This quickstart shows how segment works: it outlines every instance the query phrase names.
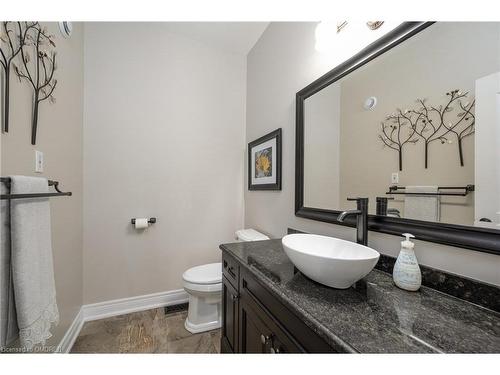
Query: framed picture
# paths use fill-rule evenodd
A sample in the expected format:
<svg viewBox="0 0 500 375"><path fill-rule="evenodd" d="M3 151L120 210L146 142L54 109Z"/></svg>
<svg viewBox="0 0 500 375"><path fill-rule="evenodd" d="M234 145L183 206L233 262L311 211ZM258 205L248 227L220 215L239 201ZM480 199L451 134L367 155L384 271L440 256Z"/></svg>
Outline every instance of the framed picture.
<svg viewBox="0 0 500 375"><path fill-rule="evenodd" d="M253 141L248 144L248 190L281 190L281 161L282 157L281 128L276 130L258 139Z"/></svg>

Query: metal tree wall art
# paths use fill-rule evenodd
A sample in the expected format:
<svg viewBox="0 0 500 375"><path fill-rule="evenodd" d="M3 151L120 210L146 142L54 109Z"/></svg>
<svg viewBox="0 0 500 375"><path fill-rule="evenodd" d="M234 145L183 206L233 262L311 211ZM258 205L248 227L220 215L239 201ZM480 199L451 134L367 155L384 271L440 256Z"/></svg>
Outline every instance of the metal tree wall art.
<svg viewBox="0 0 500 375"><path fill-rule="evenodd" d="M460 165L464 165L463 159L462 140L466 137L474 133L474 115L470 112L474 106L475 102L463 104L461 100L466 98L468 94L457 89L446 93L449 98L446 104L438 107L426 105L426 99L418 99L417 101L420 105L419 110L412 110L412 113L417 114L422 116L416 127L416 132L425 143L424 152L424 158L425 168L428 168L428 161L429 145L433 142L438 141L442 144L448 143L452 143L451 139L447 139L450 133L455 134L458 142L458 146ZM462 111L455 116L453 121L446 119L453 115L454 105L458 105Z"/></svg>
<svg viewBox="0 0 500 375"><path fill-rule="evenodd" d="M35 146L37 133L39 104L47 99L52 103L56 103L53 94L58 81L54 78L54 73L56 69L56 56L55 49L54 36L48 34L46 28L42 28L38 22L31 25L25 24L26 34L21 51L21 67L13 65L19 80L24 79L31 85L33 92L33 104L32 127L31 144ZM30 55L33 54L33 59Z"/></svg>
<svg viewBox="0 0 500 375"><path fill-rule="evenodd" d="M4 72L3 93L4 93L3 100L3 106L4 110L3 115L3 128L4 132L8 132L9 128L10 88L10 77L11 67L13 64L13 60L18 56L21 51L24 41L25 34L22 29L20 22L9 22L1 22L0 31L0 63Z"/></svg>
<svg viewBox="0 0 500 375"><path fill-rule="evenodd" d="M457 140L460 165L464 167L464 161L462 143L463 139L475 133L475 117L472 111L476 102L463 102L467 97L469 93L456 89L445 94L449 97L445 105L436 106L428 105L426 99L417 99L420 108L402 111L398 109L396 113L387 116L386 121L382 123L382 133L378 137L383 141L384 145L399 152L399 167L402 171L402 156L403 146L407 143L416 143L421 139L424 143L424 166L428 168L429 145L434 142L438 141L442 144L454 142L449 138L453 138ZM459 108L460 112L454 115L455 108Z"/></svg>
<svg viewBox="0 0 500 375"><path fill-rule="evenodd" d="M415 133L416 133L415 126L421 116L415 118L405 110L404 113L401 109L397 109L397 112L387 116L385 121L381 123L382 134L379 135L379 139L389 148L398 152L399 162L399 170L402 171L403 149L406 144L414 144L418 142L418 138Z"/></svg>
<svg viewBox="0 0 500 375"><path fill-rule="evenodd" d="M460 163L461 166L464 166L464 162L463 153L462 143L463 139L475 133L475 115L471 112L475 105L475 98L471 103L467 102L463 103L460 101L458 101L458 105L462 111L456 115L457 118L453 124L453 122L445 123L444 125L448 132L452 134L456 137L458 148ZM468 93L464 94L464 98L466 97ZM451 96L451 93L446 94Z"/></svg>
<svg viewBox="0 0 500 375"><path fill-rule="evenodd" d="M10 81L10 73L12 60L19 54L22 46L19 39L15 37L16 32L11 27L12 22L2 22L0 36L0 51L1 57L0 62L2 66L4 74L3 91L4 94L3 99L4 100L3 105L4 110L3 115L3 130L8 133L9 125L9 103Z"/></svg>

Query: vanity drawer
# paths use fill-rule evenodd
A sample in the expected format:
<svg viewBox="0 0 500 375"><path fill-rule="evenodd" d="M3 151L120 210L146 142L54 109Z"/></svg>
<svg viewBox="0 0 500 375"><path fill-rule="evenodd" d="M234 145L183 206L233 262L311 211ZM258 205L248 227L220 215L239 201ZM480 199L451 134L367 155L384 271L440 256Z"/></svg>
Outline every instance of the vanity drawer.
<svg viewBox="0 0 500 375"><path fill-rule="evenodd" d="M232 285L234 287L238 290L239 280L239 272L240 270L238 262L233 258L223 253L222 260L223 274L226 278Z"/></svg>

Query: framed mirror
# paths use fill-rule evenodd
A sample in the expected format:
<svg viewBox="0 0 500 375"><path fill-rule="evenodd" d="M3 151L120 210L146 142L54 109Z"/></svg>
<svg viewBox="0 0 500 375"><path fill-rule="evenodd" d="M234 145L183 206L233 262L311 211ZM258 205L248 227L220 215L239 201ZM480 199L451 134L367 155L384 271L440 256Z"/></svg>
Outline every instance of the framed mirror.
<svg viewBox="0 0 500 375"><path fill-rule="evenodd" d="M342 225L354 226L354 218L343 223L337 221L338 213L353 207L346 197L369 197L369 230L396 235L406 232L414 234L418 239L491 253L500 254L500 22L407 22L395 28L354 56L298 92L296 96L296 187L295 211L297 216Z"/></svg>

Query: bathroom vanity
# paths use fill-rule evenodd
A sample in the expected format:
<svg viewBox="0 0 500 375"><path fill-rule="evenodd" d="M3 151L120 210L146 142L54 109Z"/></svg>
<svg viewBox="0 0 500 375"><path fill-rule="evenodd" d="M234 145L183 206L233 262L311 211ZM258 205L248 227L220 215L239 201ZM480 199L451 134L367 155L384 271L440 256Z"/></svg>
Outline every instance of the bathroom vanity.
<svg viewBox="0 0 500 375"><path fill-rule="evenodd" d="M221 245L223 270L222 328L221 349L223 353L477 353L500 353L500 313L424 286L417 292L407 292L394 286L391 275L377 268L350 288L342 290L327 287L310 280L297 271L284 252L281 240L244 242ZM488 298L498 299L498 289L492 287ZM378 268L387 267L381 258ZM498 307L493 300L492 307Z"/></svg>
<svg viewBox="0 0 500 375"><path fill-rule="evenodd" d="M500 70L497 57L499 25L494 23L407 22L395 28L296 93L295 164L295 214L298 218L357 228L356 242L366 245L369 231L398 236L408 232L419 240L500 255L500 193L498 160L498 139L490 135L498 131L498 98ZM421 290L411 292L396 288L392 279L393 258L381 254L374 270L347 289L335 289L322 284L335 286L342 271L326 273L324 263L306 259L307 271L293 255L288 258L279 239L221 245L223 264L223 320L221 348L223 352L248 353L327 352L352 353L500 353L500 288L423 266ZM469 56L472 60L464 58L464 45ZM421 51L432 51L431 59ZM310 255L306 246L301 255ZM291 260L305 273L298 272Z"/></svg>

